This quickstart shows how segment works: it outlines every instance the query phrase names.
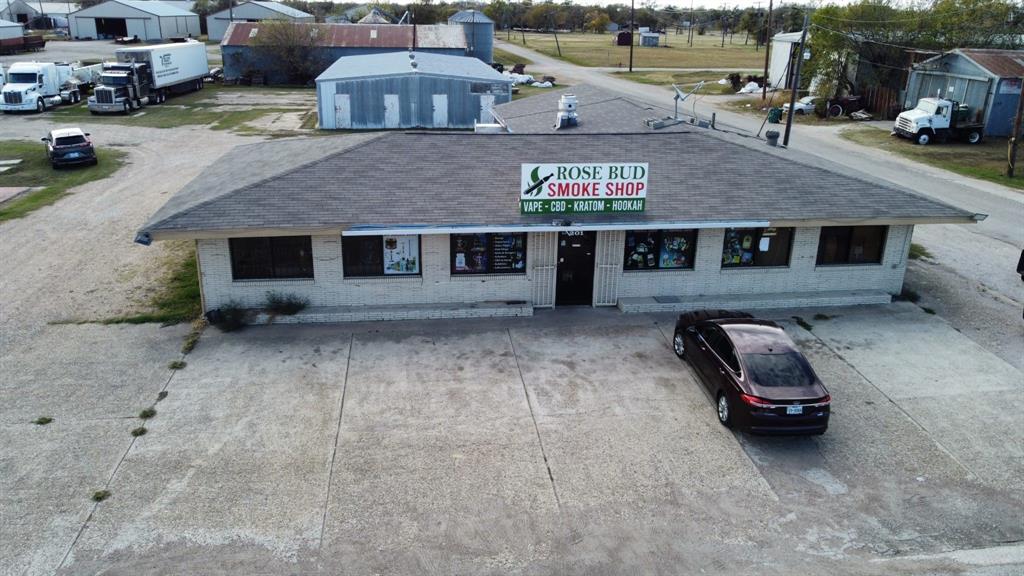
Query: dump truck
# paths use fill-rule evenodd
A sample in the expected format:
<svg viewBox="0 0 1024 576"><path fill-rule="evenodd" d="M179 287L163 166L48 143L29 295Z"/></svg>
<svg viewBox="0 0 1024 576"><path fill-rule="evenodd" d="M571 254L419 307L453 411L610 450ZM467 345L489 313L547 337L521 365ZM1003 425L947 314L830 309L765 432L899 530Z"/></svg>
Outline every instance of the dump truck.
<svg viewBox="0 0 1024 576"><path fill-rule="evenodd" d="M899 114L895 122L893 134L901 137L908 138L921 145L925 145L931 142L944 142L950 140L961 140L973 144L979 143L983 137L983 123L970 121L970 111L968 107L953 100L938 98L921 98L914 109L908 110Z"/></svg>
<svg viewBox="0 0 1024 576"><path fill-rule="evenodd" d="M77 64L44 62L15 62L6 70L6 82L0 92L0 109L5 113L17 111L31 111L42 112L51 107L64 103L78 103L96 71L95 67L82 67Z"/></svg>
<svg viewBox="0 0 1024 576"><path fill-rule="evenodd" d="M121 113L126 114L150 104L163 103L169 95L194 91L202 88L209 69L205 43L193 41L138 47L116 49L116 62L104 63L100 84L95 87L86 105L92 114Z"/></svg>

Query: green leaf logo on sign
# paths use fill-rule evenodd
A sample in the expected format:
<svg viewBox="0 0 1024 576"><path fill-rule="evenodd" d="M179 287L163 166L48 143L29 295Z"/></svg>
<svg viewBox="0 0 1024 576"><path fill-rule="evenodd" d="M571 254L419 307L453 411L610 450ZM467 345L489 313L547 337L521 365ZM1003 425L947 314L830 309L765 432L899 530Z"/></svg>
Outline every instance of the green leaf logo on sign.
<svg viewBox="0 0 1024 576"><path fill-rule="evenodd" d="M560 214L642 212L645 208L649 167L647 163L613 163L575 164L521 164L520 206L522 214Z"/></svg>

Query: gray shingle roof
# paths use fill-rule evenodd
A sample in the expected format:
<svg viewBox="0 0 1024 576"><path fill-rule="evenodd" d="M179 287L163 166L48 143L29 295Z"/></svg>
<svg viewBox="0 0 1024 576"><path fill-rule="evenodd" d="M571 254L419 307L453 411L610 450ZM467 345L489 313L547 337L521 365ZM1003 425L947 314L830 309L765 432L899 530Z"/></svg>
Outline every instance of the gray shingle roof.
<svg viewBox="0 0 1024 576"><path fill-rule="evenodd" d="M157 238L174 236L195 237L237 230L342 230L362 226L547 225L552 216L524 216L519 213L520 164L536 162L649 162L647 212L631 214L571 216L574 222L640 223L734 221L971 221L969 212L897 189L812 166L795 163L776 154L739 145L702 130L690 132L629 134L572 134L542 135L443 133L377 133L251 145L220 160L177 195L142 230ZM269 171L272 165L284 173L257 180L253 170ZM299 159L310 161L299 167Z"/></svg>

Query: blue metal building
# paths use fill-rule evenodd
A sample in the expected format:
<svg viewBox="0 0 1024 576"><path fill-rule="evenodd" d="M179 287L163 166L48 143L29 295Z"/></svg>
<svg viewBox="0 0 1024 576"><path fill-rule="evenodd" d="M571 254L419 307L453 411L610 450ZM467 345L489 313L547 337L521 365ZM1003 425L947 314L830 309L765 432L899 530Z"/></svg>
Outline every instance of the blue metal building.
<svg viewBox="0 0 1024 576"><path fill-rule="evenodd" d="M909 77L903 103L905 108L913 108L920 98L938 96L957 101L969 107L971 120L983 122L985 136L1007 136L1011 134L1024 76L1024 50L972 49L956 49L915 65Z"/></svg>
<svg viewBox="0 0 1024 576"><path fill-rule="evenodd" d="M344 57L336 62L316 79L320 127L324 129L402 129L411 128L470 129L478 122L493 123L493 106L511 101L511 80L475 58L416 52L393 52L384 54Z"/></svg>
<svg viewBox="0 0 1024 576"><path fill-rule="evenodd" d="M448 20L448 25L461 25L464 29L467 42L468 56L473 56L488 64L493 63L494 22L479 10L467 9L455 13Z"/></svg>

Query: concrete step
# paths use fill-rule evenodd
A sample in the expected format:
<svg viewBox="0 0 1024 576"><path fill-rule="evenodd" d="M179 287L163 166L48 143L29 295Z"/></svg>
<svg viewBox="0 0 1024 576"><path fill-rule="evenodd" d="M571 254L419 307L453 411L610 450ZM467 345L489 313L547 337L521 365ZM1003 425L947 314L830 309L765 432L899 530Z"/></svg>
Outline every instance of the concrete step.
<svg viewBox="0 0 1024 576"><path fill-rule="evenodd" d="M619 298L617 306L623 313L630 313L682 312L697 309L758 309L841 306L877 304L888 304L892 297L888 292L873 290L856 290L854 291L797 292L698 296L677 296L669 295L653 297Z"/></svg>
<svg viewBox="0 0 1024 576"><path fill-rule="evenodd" d="M270 315L261 311L254 319L254 324L332 323L369 321L461 318L533 316L532 304L525 302L515 302L493 301L486 302L447 304L427 304L372 306L317 306L307 308L294 315Z"/></svg>

